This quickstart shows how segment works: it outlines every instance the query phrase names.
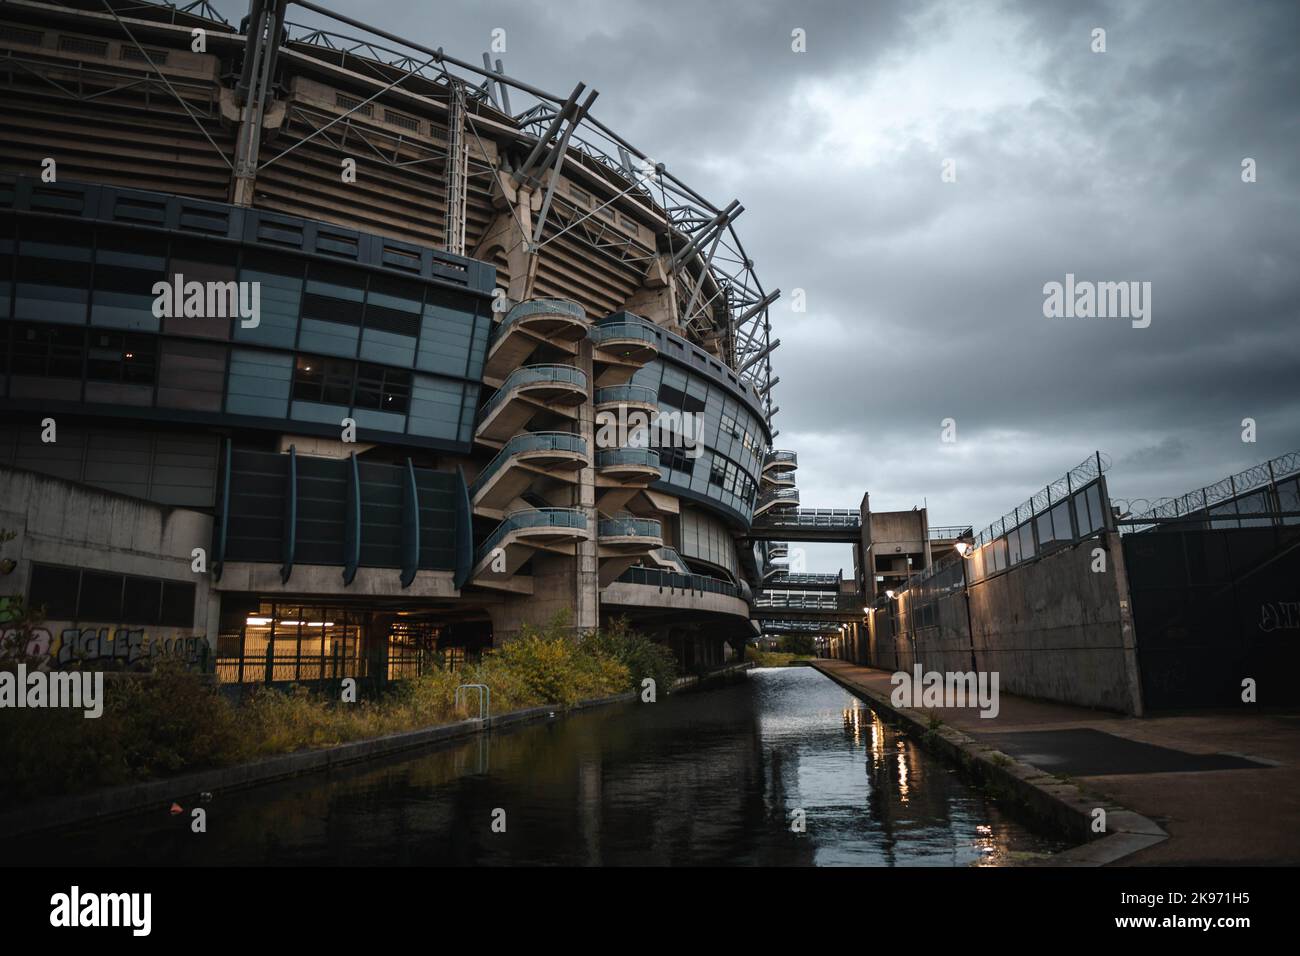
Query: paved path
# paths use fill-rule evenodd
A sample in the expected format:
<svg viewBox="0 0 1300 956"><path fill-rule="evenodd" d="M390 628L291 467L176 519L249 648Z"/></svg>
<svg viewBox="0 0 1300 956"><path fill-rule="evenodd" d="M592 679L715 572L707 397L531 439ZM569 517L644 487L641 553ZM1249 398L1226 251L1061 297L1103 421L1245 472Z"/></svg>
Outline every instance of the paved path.
<svg viewBox="0 0 1300 956"><path fill-rule="evenodd" d="M999 734L999 746L1014 739L1015 732L1039 731L1016 757L1052 774L1052 764L1089 757L1095 766L1099 755L1095 748L1095 734L1071 734L1066 731L1092 730L1188 755L1230 754L1265 762L1265 766L1168 772L1097 773L1069 778L1078 786L1153 819L1169 833L1169 839L1123 858L1123 865L1300 864L1300 714L1239 714L1222 712L1137 718L1001 693L998 717L981 718L977 709L935 708L944 723L977 739L986 734ZM888 696L892 689L889 672L833 660L819 660L815 664L844 682ZM1126 769L1145 751L1153 756L1178 757L1127 745L1111 747L1117 761L1124 750ZM1188 766L1199 762L1193 758L1182 758Z"/></svg>

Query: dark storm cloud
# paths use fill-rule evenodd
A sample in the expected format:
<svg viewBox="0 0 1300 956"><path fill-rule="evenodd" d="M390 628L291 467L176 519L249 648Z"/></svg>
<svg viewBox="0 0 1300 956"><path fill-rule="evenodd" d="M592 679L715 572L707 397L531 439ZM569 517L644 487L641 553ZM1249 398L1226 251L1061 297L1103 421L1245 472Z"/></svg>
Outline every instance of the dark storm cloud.
<svg viewBox="0 0 1300 956"><path fill-rule="evenodd" d="M559 94L580 79L602 92L594 113L720 206L735 196L747 207L737 226L765 285L786 290L773 312L781 446L799 451L802 500L808 506L855 506L867 488L878 508L930 505L932 523L988 523L1098 448L1110 454L1116 497L1174 495L1300 445L1300 330L1300 110L1299 4L1191 2L826 3L667 0L639 3L339 3L338 9L477 63L494 26L507 29L506 71ZM1124 319L1044 319L1042 286L1069 273L1094 281L1148 280L1153 284L1153 324L1136 330ZM940 421L957 419L958 443L940 444ZM1259 444L1241 443L1241 419L1258 421ZM808 53L790 53L790 30L807 30ZM1242 157L1258 161L1258 183L1241 183ZM788 295L806 289L808 313L792 314ZM1107 53L1089 50L1092 28L1106 29ZM940 182L940 163L957 160L958 183Z"/></svg>

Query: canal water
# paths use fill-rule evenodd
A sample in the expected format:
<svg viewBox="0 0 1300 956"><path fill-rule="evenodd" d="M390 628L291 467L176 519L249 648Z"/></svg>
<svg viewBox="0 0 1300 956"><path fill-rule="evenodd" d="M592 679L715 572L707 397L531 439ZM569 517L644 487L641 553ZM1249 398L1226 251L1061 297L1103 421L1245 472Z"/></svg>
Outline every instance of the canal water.
<svg viewBox="0 0 1300 956"><path fill-rule="evenodd" d="M45 864L532 865L811 865L928 866L1007 865L1065 848L1062 840L1030 829L827 678L809 667L757 670L721 689L674 695L657 703L611 706L433 750L214 797L207 804L207 833L191 833L189 811L172 817L167 808L35 838L14 855Z"/></svg>

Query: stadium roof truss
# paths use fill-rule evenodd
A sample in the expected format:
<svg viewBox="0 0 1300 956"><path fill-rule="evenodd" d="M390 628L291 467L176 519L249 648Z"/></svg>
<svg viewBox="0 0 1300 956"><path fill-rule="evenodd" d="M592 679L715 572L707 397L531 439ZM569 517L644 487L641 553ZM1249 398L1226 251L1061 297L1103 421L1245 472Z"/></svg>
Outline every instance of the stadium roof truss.
<svg viewBox="0 0 1300 956"><path fill-rule="evenodd" d="M158 96L170 95L200 128L211 147L235 173L252 177L313 139L363 153L381 166L444 165L463 146L462 191L474 180L487 181L489 190L500 190L503 175L518 183L548 183L541 211L532 230L532 252L563 236L618 264L649 270L659 258L675 279L677 314L690 339L715 345L721 356L758 395L770 426L773 414L771 354L781 341L772 339L768 308L780 294L761 285L734 225L743 208L736 200L720 209L588 112L598 94L580 83L566 96L555 95L505 74L502 61L485 54L479 66L363 23L307 0L252 0L246 38L205 0L184 4L159 3L154 0L99 0L101 16L110 16L150 69L147 85L160 81ZM233 157L208 134L193 104L154 63L136 33L160 22L183 28L205 27L212 42L255 44L246 56L235 98L244 112ZM310 57L363 74L385 85L338 117L294 103L285 119L301 135L266 159L260 159L258 140L275 62L282 55ZM352 116L383 95L411 96L461 114L467 142L458 144L453 133L445 149L411 139L403 144L420 155L404 160ZM619 199L632 202L644 217L662 223L667 249L648 250L614 228L599 212ZM595 209L583 209L555 189L558 171L566 164L599 181L612 196ZM494 138L513 136L527 157L514 169L505 151L490 150L483 142L488 129ZM286 9L293 6L357 32L356 36L288 20ZM121 75L120 84L139 85L140 79ZM96 3L90 0L76 9L95 11ZM448 220L453 216L453 198L448 196Z"/></svg>

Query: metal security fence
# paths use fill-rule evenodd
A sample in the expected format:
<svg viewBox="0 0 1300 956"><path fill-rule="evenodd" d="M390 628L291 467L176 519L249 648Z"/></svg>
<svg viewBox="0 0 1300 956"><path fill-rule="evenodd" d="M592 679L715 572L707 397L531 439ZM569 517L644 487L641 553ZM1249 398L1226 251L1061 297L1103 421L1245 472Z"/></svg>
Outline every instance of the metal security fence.
<svg viewBox="0 0 1300 956"><path fill-rule="evenodd" d="M1146 512L1125 522L1133 531L1207 529L1225 529L1300 524L1300 451L1293 451L1226 477L1215 483L1158 503Z"/></svg>
<svg viewBox="0 0 1300 956"><path fill-rule="evenodd" d="M967 575L969 583L977 583L1048 551L1072 544L1115 527L1104 475L1110 461L1098 451L1073 469L991 524L974 537Z"/></svg>

